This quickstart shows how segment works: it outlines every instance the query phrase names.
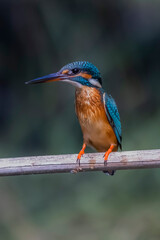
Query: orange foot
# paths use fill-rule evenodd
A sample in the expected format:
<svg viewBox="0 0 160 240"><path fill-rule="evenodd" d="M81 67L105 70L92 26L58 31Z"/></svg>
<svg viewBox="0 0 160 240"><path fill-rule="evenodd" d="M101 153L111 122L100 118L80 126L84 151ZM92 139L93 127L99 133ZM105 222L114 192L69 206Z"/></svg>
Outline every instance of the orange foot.
<svg viewBox="0 0 160 240"><path fill-rule="evenodd" d="M84 153L85 147L86 149L86 144L84 143L81 150L78 155L77 158L77 162L80 167L80 161L81 157Z"/></svg>
<svg viewBox="0 0 160 240"><path fill-rule="evenodd" d="M113 150L115 146L114 144L111 144L110 148L107 150L104 156L104 163L106 166L108 158L109 155Z"/></svg>

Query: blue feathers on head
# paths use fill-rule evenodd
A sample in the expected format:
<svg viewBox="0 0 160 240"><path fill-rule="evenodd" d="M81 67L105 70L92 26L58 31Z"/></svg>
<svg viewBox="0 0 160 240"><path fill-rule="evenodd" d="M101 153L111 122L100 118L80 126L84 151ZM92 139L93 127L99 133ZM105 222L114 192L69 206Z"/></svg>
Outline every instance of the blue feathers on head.
<svg viewBox="0 0 160 240"><path fill-rule="evenodd" d="M78 61L76 62L70 63L64 66L61 70L62 71L66 69L71 70L75 69L79 69L81 71L91 74L93 79L97 79L102 86L102 81L101 76L99 71L92 63L85 61Z"/></svg>

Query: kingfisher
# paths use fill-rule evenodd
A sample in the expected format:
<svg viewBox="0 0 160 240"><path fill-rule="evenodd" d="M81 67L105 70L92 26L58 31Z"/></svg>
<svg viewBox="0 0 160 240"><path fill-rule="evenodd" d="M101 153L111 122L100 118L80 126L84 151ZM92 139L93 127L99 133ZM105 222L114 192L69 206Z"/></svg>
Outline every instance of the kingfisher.
<svg viewBox="0 0 160 240"><path fill-rule="evenodd" d="M121 124L120 117L115 101L112 96L107 94L102 87L102 80L101 75L98 69L91 63L87 61L75 61L77 62L70 63L61 68L58 72L54 73L26 82L26 84L33 84L57 81L67 82L71 84L75 87L75 111L80 124L83 135L83 145L77 157L77 163L80 167L80 160L85 150L86 146L89 146L95 149L99 152L105 152L104 157L104 163L106 165L109 154L113 151L117 151L119 146L121 150L122 148ZM114 170L109 170L104 172L112 175L114 174Z"/></svg>

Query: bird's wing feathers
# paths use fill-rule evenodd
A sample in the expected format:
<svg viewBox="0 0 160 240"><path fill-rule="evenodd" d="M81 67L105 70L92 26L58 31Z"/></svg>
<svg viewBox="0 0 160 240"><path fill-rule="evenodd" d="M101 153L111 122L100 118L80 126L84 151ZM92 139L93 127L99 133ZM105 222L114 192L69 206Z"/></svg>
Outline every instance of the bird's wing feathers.
<svg viewBox="0 0 160 240"><path fill-rule="evenodd" d="M120 116L115 102L111 95L107 95L106 93L103 93L103 100L104 104L107 117L113 129L118 141L118 143L121 149L121 143L122 139L121 132L121 127Z"/></svg>

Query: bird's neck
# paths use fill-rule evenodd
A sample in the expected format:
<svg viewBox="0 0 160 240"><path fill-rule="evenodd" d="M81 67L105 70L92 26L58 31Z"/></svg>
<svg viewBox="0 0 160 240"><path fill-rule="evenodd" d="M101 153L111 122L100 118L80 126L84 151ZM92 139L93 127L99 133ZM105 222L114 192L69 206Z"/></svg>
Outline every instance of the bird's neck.
<svg viewBox="0 0 160 240"><path fill-rule="evenodd" d="M102 99L99 89L98 89L94 87L82 86L81 88L77 88L75 94L76 106L82 106L80 107L89 106L87 107L96 105L97 108L99 104L100 106L102 102Z"/></svg>

